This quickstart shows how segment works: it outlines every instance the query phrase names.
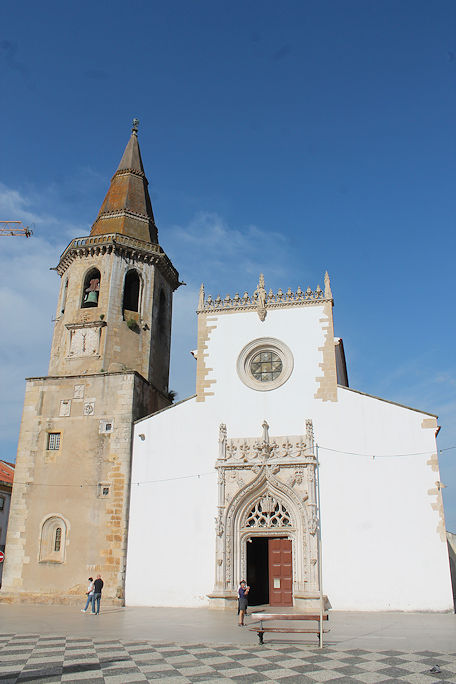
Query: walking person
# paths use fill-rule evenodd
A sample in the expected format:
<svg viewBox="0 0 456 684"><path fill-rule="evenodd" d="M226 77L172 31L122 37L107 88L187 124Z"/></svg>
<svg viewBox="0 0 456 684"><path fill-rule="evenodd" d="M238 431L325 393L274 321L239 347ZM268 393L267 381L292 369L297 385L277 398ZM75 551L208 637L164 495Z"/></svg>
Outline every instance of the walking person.
<svg viewBox="0 0 456 684"><path fill-rule="evenodd" d="M87 599L86 604L84 609L81 609L81 612L87 612L87 609L90 603L91 605L93 601L94 589L94 581L92 577L91 576L88 580L89 584L87 588Z"/></svg>
<svg viewBox="0 0 456 684"><path fill-rule="evenodd" d="M240 585L238 591L238 611L239 619L238 626L244 626L244 617L247 610L248 602L247 594L248 595L250 588L247 584L245 580L241 580Z"/></svg>
<svg viewBox="0 0 456 684"><path fill-rule="evenodd" d="M102 590L104 583L102 579L100 574L98 574L94 582L94 591L92 605L92 614L97 616L100 612L100 605Z"/></svg>

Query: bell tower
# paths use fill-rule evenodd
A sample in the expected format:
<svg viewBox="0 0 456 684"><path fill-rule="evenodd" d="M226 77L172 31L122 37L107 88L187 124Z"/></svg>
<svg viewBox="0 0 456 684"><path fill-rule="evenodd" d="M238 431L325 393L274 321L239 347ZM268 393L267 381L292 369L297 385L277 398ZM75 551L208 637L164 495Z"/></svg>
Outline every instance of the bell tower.
<svg viewBox="0 0 456 684"><path fill-rule="evenodd" d="M135 118L129 140L89 236L73 239L61 256L56 269L61 279L48 376L27 379L24 407L16 463L16 481L12 496L1 597L16 601L79 602L88 576L101 573L105 582L104 600L123 604L130 480L132 422L167 406L173 291L180 285L178 274L159 242L138 141L138 122Z"/></svg>
<svg viewBox="0 0 456 684"><path fill-rule="evenodd" d="M88 237L74 239L63 253L57 267L61 283L49 369L49 375L110 372L128 369L137 371L160 393L167 397L168 387L172 302L173 291L179 286L178 274L160 246L138 142L137 122L135 118L131 136L94 224Z"/></svg>

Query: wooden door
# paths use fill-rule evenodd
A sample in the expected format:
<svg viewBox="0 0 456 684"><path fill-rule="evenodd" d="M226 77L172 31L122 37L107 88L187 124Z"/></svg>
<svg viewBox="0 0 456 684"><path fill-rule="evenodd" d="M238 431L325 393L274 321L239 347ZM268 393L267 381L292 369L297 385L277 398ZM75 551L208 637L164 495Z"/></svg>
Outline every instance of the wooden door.
<svg viewBox="0 0 456 684"><path fill-rule="evenodd" d="M291 540L279 538L269 538L268 543L269 587L269 602L271 606L293 606L292 593L292 544Z"/></svg>

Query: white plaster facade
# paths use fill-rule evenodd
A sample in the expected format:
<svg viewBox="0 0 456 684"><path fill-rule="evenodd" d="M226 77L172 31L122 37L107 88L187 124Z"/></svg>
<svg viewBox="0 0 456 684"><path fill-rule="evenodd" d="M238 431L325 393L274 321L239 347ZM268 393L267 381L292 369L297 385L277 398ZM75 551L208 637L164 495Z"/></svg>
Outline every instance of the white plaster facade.
<svg viewBox="0 0 456 684"><path fill-rule="evenodd" d="M262 424L266 419L271 437L306 435L306 421L312 422L320 469L323 590L336 610L452 610L453 605L435 436L437 425L435 416L357 392L336 383L331 291L328 278L324 294L318 289L306 300L303 294L261 297L261 283L253 298L215 302L201 295L198 314L197 395L135 423L134 429L126 590L126 605L198 606L217 603L213 589L220 585L220 538L214 521L219 513L220 501L216 465L220 455L220 425L225 424L227 439L261 439ZM284 383L266 392L245 385L238 371L238 356L253 340L275 339L287 346L292 355L292 372ZM236 587L243 573L241 548L232 549L235 558L231 589ZM293 591L295 602L303 586L312 579L302 574L294 578ZM298 548L293 540L293 554L315 554L308 544Z"/></svg>

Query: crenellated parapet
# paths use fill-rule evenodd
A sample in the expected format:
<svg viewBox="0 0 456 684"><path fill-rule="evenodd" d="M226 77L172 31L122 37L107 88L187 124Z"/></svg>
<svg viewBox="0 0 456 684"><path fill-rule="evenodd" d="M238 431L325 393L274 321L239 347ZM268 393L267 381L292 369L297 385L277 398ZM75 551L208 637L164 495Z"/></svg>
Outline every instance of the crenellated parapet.
<svg viewBox="0 0 456 684"><path fill-rule="evenodd" d="M324 302L333 302L329 276L326 271L324 282L324 291L319 285L313 290L310 286L303 290L299 285L295 292L289 287L285 292L280 288L275 294L271 288L268 293L265 287L263 274L260 274L258 286L251 295L246 291L241 295L237 292L232 298L228 293L223 299L219 294L214 298L210 294L206 297L203 284L201 284L197 313L221 313L237 311L256 311L263 322L269 309L273 309L320 304Z"/></svg>
<svg viewBox="0 0 456 684"><path fill-rule="evenodd" d="M110 234L97 234L73 239L60 257L58 265L55 270L61 277L74 260L86 257L96 257L113 253L127 259L134 257L139 261L156 266L161 273L166 277L175 291L181 284L178 273L160 245L118 233Z"/></svg>

